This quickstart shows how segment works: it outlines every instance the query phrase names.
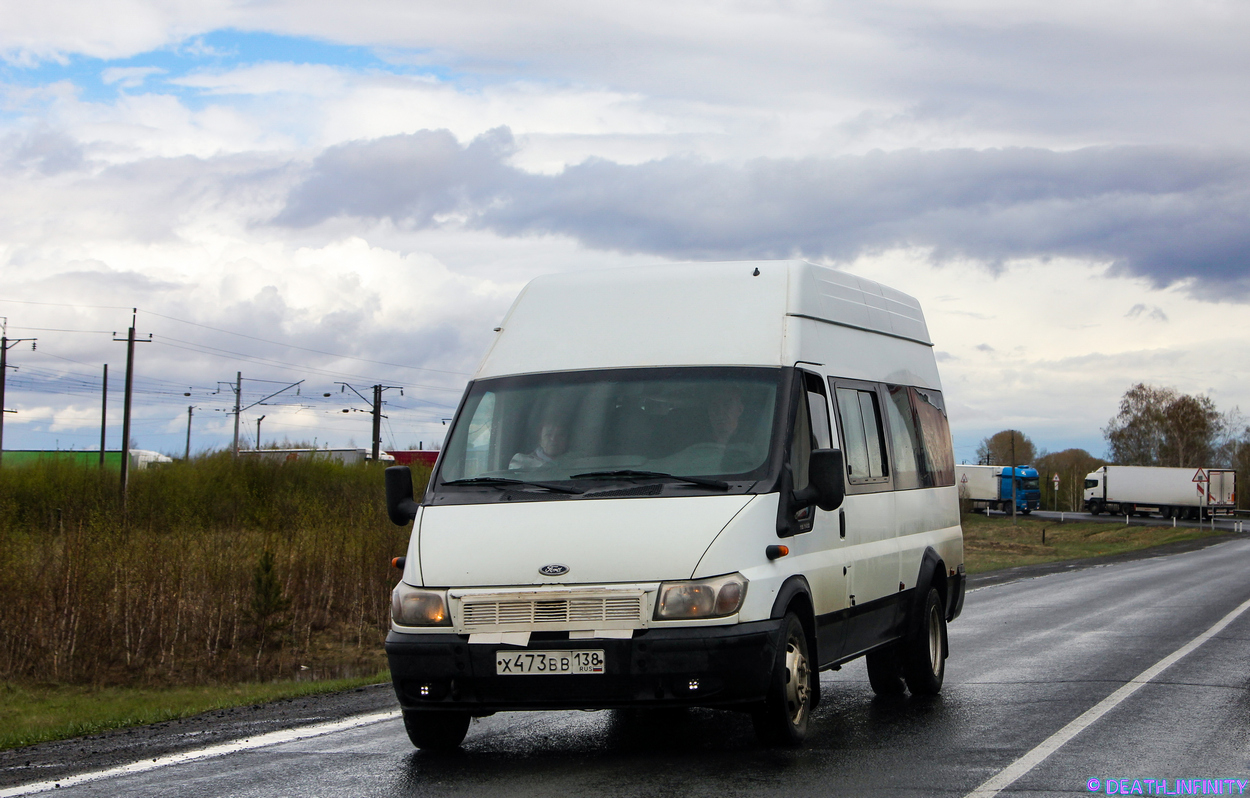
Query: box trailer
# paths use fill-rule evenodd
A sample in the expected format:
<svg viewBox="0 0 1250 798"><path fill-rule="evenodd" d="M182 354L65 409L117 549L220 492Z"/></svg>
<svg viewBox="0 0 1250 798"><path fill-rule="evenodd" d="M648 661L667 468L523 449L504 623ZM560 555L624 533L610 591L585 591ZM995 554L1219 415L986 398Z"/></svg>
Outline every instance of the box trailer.
<svg viewBox="0 0 1250 798"><path fill-rule="evenodd" d="M1084 483L1084 503L1087 511L1096 515L1104 512L1128 515L1159 514L1166 518L1198 519L1218 515L1232 515L1236 507L1235 490L1236 472L1230 469L1210 468L1175 468L1108 465L1088 474Z"/></svg>

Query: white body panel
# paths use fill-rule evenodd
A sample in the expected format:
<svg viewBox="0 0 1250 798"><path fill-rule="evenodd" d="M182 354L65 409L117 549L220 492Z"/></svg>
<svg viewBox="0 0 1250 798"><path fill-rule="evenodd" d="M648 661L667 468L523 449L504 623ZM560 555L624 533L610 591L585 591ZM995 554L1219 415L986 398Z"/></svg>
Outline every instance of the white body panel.
<svg viewBox="0 0 1250 798"><path fill-rule="evenodd" d="M956 485L962 498L970 499L976 501L999 501L1001 475L1003 471L1003 466L969 465L956 465Z"/></svg>
<svg viewBox="0 0 1250 798"><path fill-rule="evenodd" d="M937 375L925 325L918 303L906 295L851 275L799 261L762 261L649 267L540 277L531 282L518 297L478 370L476 378L551 371L679 365L737 365L788 366L811 355L822 363L836 351L840 366L880 380L882 362L898 363L891 380L911 383L906 374L918 374L924 386L936 387ZM883 359L882 348L894 350Z"/></svg>
<svg viewBox="0 0 1250 798"><path fill-rule="evenodd" d="M426 507L421 517L419 564L426 583L436 586L486 586L540 584L578 584L691 579L701 557L721 530L754 496L712 496L480 504ZM543 577L537 569L556 562L571 569L560 577Z"/></svg>
<svg viewBox="0 0 1250 798"><path fill-rule="evenodd" d="M1097 479L1100 486L1085 489L1084 495L1086 500L1094 498L1110 503L1129 503L1151 507L1163 506L1196 508L1203 507L1233 506L1235 500L1235 471L1205 468L1176 468L1121 466L1109 465L1087 475L1086 479ZM1208 473L1215 476L1207 486Z"/></svg>

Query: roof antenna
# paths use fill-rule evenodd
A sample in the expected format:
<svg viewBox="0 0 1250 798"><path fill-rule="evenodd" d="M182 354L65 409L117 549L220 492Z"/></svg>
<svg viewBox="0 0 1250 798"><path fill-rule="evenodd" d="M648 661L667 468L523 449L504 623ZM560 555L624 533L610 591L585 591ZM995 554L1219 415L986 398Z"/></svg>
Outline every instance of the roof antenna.
<svg viewBox="0 0 1250 798"><path fill-rule="evenodd" d="M758 267L756 267L753 272L753 276L759 276L760 274Z"/></svg>

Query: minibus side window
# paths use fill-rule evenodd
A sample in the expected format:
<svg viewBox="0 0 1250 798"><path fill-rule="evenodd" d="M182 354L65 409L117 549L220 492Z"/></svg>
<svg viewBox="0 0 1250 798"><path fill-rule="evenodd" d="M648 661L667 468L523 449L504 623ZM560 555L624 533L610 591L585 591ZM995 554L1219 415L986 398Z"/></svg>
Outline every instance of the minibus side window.
<svg viewBox="0 0 1250 798"><path fill-rule="evenodd" d="M849 388L836 388L835 393L837 400L837 411L842 430L844 455L849 479L853 482L868 479L881 479L887 476L887 463L884 452L881 419L875 391Z"/></svg>
<svg viewBox="0 0 1250 798"><path fill-rule="evenodd" d="M790 461L793 483L793 489L797 491L807 487L809 480L809 465L811 452L813 448L813 438L809 416L809 403L803 403L797 408L790 450Z"/></svg>
<svg viewBox="0 0 1250 798"><path fill-rule="evenodd" d="M894 457L894 488L899 489L913 489L921 486L919 462L920 437L917 430L909 390L904 386L887 385L890 400L887 404L891 441Z"/></svg>
<svg viewBox="0 0 1250 798"><path fill-rule="evenodd" d="M948 422L941 393L934 390L911 387L910 392L922 440L921 477L922 485L926 487L942 487L955 485L954 458Z"/></svg>
<svg viewBox="0 0 1250 798"><path fill-rule="evenodd" d="M811 424L816 448L825 449L832 448L831 424L823 380L817 375L805 372L804 376Z"/></svg>

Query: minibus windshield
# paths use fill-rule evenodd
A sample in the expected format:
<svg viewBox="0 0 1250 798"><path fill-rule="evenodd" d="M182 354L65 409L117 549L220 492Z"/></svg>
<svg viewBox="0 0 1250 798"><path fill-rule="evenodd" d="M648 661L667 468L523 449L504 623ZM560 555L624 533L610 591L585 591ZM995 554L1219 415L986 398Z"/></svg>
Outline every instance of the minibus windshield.
<svg viewBox="0 0 1250 798"><path fill-rule="evenodd" d="M762 478L768 466L782 376L781 369L738 367L692 367L628 369L536 374L480 380L471 386L444 452L439 477L440 485L484 476L526 481L603 481L608 472L621 471L621 479L630 479L629 472L652 472L683 477L718 477L742 481Z"/></svg>

